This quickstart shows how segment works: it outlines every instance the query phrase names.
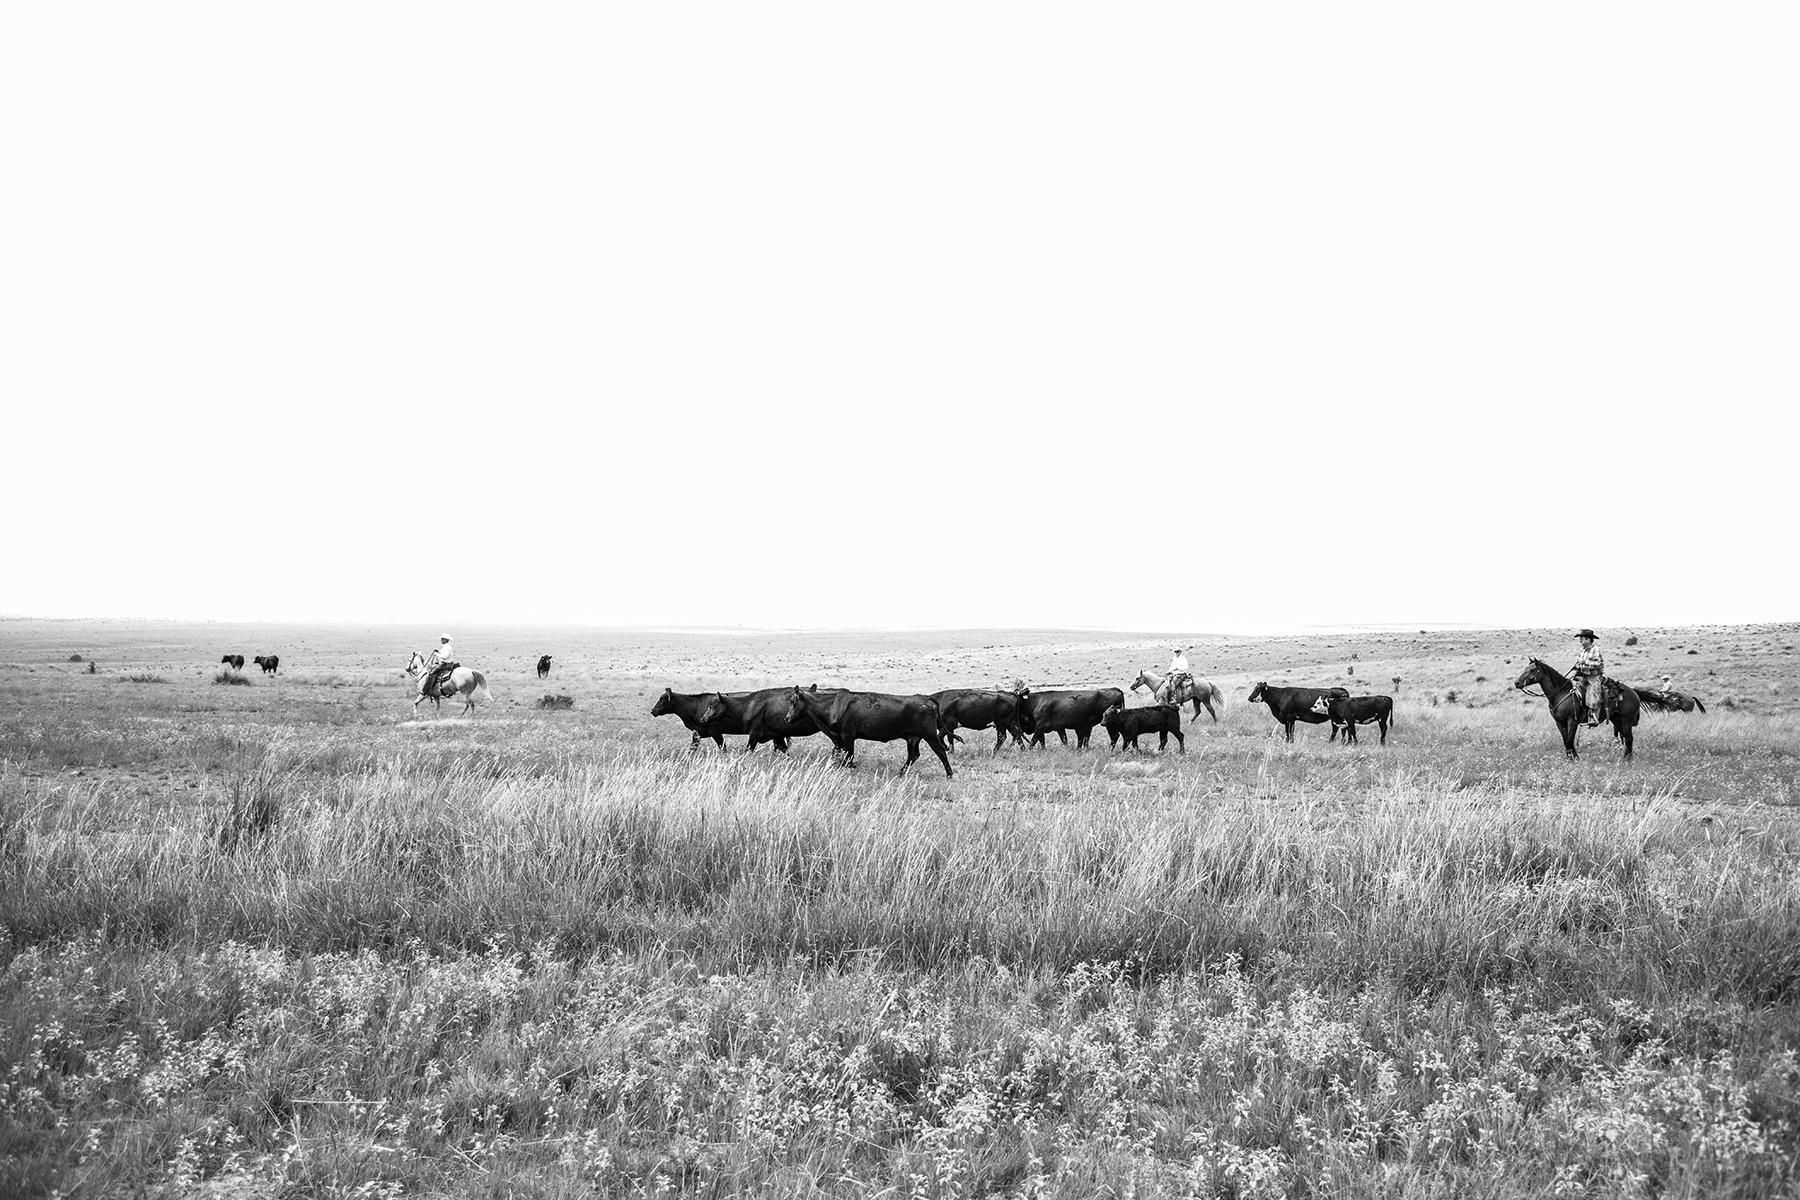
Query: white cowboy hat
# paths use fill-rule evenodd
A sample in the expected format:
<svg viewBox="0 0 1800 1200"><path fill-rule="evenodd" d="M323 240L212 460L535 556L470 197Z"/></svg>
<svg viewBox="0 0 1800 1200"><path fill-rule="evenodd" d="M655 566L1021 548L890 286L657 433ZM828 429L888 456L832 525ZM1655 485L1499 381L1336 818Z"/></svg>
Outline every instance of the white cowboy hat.
<svg viewBox="0 0 1800 1200"><path fill-rule="evenodd" d="M447 642L451 641L453 639L448 635L443 635L440 637L440 641Z"/></svg>

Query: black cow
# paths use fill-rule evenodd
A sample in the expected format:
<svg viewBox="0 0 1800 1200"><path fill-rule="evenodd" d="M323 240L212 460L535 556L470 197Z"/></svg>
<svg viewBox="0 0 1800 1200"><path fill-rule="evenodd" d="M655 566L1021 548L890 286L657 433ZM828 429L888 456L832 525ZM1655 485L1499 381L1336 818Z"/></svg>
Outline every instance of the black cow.
<svg viewBox="0 0 1800 1200"><path fill-rule="evenodd" d="M1348 690L1338 687L1325 689L1272 686L1259 681L1248 696L1251 703L1261 700L1267 703L1273 716L1284 728L1286 742L1294 741L1294 726L1296 722L1323 723L1330 719L1329 706L1331 699L1349 699Z"/></svg>
<svg viewBox="0 0 1800 1200"><path fill-rule="evenodd" d="M1092 731L1109 708L1124 705L1124 692L1117 687L1083 691L1027 691L1019 697L1020 726L1030 737L1029 744L1042 748L1045 744L1045 734L1055 731L1065 747L1068 743L1067 730L1076 732L1078 750L1087 748Z"/></svg>
<svg viewBox="0 0 1800 1200"><path fill-rule="evenodd" d="M537 664L537 675L539 679L547 678L550 672L552 656L547 654L540 657Z"/></svg>
<svg viewBox="0 0 1800 1200"><path fill-rule="evenodd" d="M252 660L254 664L260 667L265 675L277 673L279 665L279 655L274 655L257 656Z"/></svg>
<svg viewBox="0 0 1800 1200"><path fill-rule="evenodd" d="M734 720L733 714L723 706L714 703L719 693L678 694L666 688L651 710L652 716L676 715L692 733L691 748L697 749L703 737L713 739L720 749L725 749L724 734L742 735L746 732L740 720ZM735 693L738 698L747 697L753 693Z"/></svg>
<svg viewBox="0 0 1800 1200"><path fill-rule="evenodd" d="M222 657L220 661L222 665L228 665L235 670L241 671L246 661L244 656L240 654L227 654Z"/></svg>
<svg viewBox="0 0 1800 1200"><path fill-rule="evenodd" d="M715 711L739 728L734 730L748 735L746 753L765 742L771 742L779 752L787 753L791 740L825 732L836 746L836 740L828 730L824 730L794 698L792 688L775 688L735 694L715 693ZM808 692L821 696L835 696L838 689L819 689L814 684Z"/></svg>
<svg viewBox="0 0 1800 1200"><path fill-rule="evenodd" d="M938 704L940 715L940 732L951 749L960 739L954 731L959 728L978 730L994 728L996 732L994 755L998 754L1009 733L1019 747L1025 746L1025 735L1019 723L1019 695L1005 690L949 689L932 694L931 699Z"/></svg>
<svg viewBox="0 0 1800 1200"><path fill-rule="evenodd" d="M1380 695L1332 699L1328 707L1332 729L1331 740L1335 739L1341 729L1346 746L1357 741L1357 725L1375 723L1379 724L1381 744L1385 745L1388 729L1393 719L1393 702L1390 696Z"/></svg>
<svg viewBox="0 0 1800 1200"><path fill-rule="evenodd" d="M941 716L937 705L929 695L902 696L877 693L842 691L832 694L795 687L791 692L796 703L826 732L845 755L846 766L854 767L855 744L858 739L885 742L904 738L908 754L901 775L919 758L919 742L926 742L940 759L948 778L954 776L941 731Z"/></svg>
<svg viewBox="0 0 1800 1200"><path fill-rule="evenodd" d="M1116 752L1122 737L1126 749L1139 750L1137 740L1140 735L1153 732L1160 734L1159 751L1165 752L1169 735L1173 734L1178 742L1180 753L1185 754L1185 740L1181 728L1180 709L1173 705L1153 705L1136 708L1112 707L1103 714L1102 725L1107 729L1110 743Z"/></svg>

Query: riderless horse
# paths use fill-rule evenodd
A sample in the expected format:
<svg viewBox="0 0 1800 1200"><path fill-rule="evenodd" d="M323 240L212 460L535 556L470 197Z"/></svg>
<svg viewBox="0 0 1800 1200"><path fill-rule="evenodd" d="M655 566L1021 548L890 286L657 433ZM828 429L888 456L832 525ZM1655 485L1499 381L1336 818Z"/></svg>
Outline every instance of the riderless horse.
<svg viewBox="0 0 1800 1200"><path fill-rule="evenodd" d="M1514 687L1524 692L1531 684L1539 686L1562 737L1568 759L1577 758L1576 732L1582 723L1583 715L1580 694L1570 680L1540 660L1532 657L1528 666L1515 682ZM1600 686L1605 689L1610 721L1616 737L1624 743L1623 760L1630 761L1634 752L1634 728L1639 722L1640 703L1636 690L1604 678Z"/></svg>
<svg viewBox="0 0 1800 1200"><path fill-rule="evenodd" d="M464 699L465 707L459 716L475 711L477 691L485 699L490 698L484 675L479 671L458 665L432 692L426 692L426 683L430 676L429 660L421 653L413 650L404 670L407 675L420 677L419 692L414 702L415 712L422 700L431 699L441 716L441 700L448 698Z"/></svg>
<svg viewBox="0 0 1800 1200"><path fill-rule="evenodd" d="M1216 723L1219 719L1219 712L1225 708L1225 697L1219 688L1209 681L1191 677L1178 688L1174 696L1169 695L1168 679L1163 673L1147 668L1140 672L1129 688L1134 691L1147 686L1157 702L1178 706L1191 700L1193 704L1193 717L1197 719L1203 706ZM1215 703L1219 711L1214 710Z"/></svg>

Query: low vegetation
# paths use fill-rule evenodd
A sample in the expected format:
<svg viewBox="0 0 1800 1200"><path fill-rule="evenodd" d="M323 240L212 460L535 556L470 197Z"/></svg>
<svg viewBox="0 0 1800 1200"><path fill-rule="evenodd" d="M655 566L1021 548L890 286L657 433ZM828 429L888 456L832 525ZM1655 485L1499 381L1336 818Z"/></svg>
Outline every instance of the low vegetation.
<svg viewBox="0 0 1800 1200"><path fill-rule="evenodd" d="M963 752L957 778L898 776L894 746L849 773L807 742L790 758L688 753L686 734L617 699L554 715L415 722L404 683L257 690L208 711L204 687L99 713L24 701L34 679L1 696L0 864L0 1193L480 1195L1789 1195L1800 1150L1800 887L1796 887L1795 720L1765 715L1660 716L1631 768L1597 737L1568 765L1541 710L1518 703L1400 704L1393 745L1344 751L1313 729L1288 748L1263 712L1236 703L1222 723L1190 725L1188 756Z"/></svg>

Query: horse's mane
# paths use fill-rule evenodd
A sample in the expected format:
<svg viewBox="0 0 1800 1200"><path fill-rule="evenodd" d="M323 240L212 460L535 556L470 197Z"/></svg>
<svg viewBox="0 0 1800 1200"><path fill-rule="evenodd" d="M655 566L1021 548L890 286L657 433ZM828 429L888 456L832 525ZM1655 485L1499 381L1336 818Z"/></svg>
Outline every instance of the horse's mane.
<svg viewBox="0 0 1800 1200"><path fill-rule="evenodd" d="M1533 657L1529 661L1550 677L1553 681L1569 687L1573 686L1568 678L1557 671L1547 663L1540 659Z"/></svg>

